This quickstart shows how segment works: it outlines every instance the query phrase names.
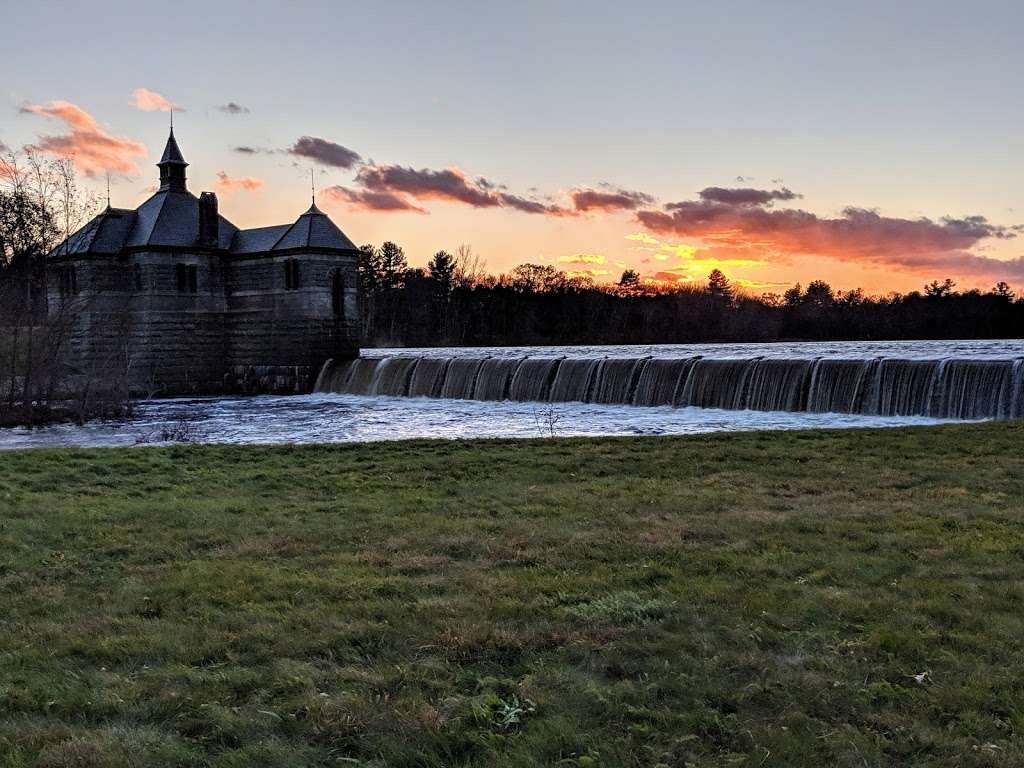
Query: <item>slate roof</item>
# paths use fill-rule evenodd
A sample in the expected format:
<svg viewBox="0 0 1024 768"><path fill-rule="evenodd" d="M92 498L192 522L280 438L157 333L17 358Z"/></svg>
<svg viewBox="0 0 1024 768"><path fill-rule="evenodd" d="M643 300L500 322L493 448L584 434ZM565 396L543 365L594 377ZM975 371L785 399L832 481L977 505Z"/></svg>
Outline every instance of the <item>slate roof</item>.
<svg viewBox="0 0 1024 768"><path fill-rule="evenodd" d="M51 258L79 254L118 254L123 248L142 249L150 247L191 249L197 247L199 232L199 199L183 188L185 178L181 176L182 188L165 187L160 189L135 210L108 208L68 238L66 250L63 242L49 254ZM356 245L314 204L292 224L240 230L220 215L218 249L235 254L257 254L289 250L356 250ZM159 165L187 166L176 142L172 129Z"/></svg>
<svg viewBox="0 0 1024 768"><path fill-rule="evenodd" d="M285 224L237 231L232 241L230 249L232 253L243 254L269 252L281 237L290 229L291 225Z"/></svg>
<svg viewBox="0 0 1024 768"><path fill-rule="evenodd" d="M179 149L174 136L172 127L162 156L158 165L171 164L188 165Z"/></svg>
<svg viewBox="0 0 1024 768"><path fill-rule="evenodd" d="M121 250L128 234L135 222L136 212L128 209L117 209L108 207L67 239L66 249L64 241L50 253L52 257L92 253L101 254L116 254Z"/></svg>
<svg viewBox="0 0 1024 768"><path fill-rule="evenodd" d="M125 247L138 248L149 246L176 247L191 247L197 244L199 229L199 200L188 191L160 190L141 205L137 210L137 220L125 243ZM219 216L219 248L228 249L237 228L223 216Z"/></svg>
<svg viewBox="0 0 1024 768"><path fill-rule="evenodd" d="M318 209L314 203L305 213L301 215L273 247L273 250L306 249L323 249L356 250L354 243L332 222L328 216Z"/></svg>

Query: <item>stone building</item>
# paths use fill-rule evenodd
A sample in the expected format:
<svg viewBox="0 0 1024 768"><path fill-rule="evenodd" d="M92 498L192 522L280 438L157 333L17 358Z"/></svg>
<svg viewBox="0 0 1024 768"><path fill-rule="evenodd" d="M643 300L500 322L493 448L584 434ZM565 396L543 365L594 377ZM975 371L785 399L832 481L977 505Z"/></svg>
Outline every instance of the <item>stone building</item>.
<svg viewBox="0 0 1024 768"><path fill-rule="evenodd" d="M318 369L328 358L358 357L359 320L356 245L314 204L292 223L242 230L219 214L216 194L204 191L198 198L186 189L186 164L172 130L159 164L159 190L135 210L108 207L54 250L47 259L47 296L51 317L67 316L73 379L102 381L118 374L138 393L165 394L310 390Z"/></svg>

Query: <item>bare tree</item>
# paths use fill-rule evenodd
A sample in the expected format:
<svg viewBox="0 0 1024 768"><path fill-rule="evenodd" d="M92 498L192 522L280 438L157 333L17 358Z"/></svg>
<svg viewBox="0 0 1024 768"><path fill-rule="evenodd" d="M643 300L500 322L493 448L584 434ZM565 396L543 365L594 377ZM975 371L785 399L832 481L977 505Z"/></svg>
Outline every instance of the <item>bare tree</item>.
<svg viewBox="0 0 1024 768"><path fill-rule="evenodd" d="M95 206L95 198L83 194L78 187L73 165L69 160L49 159L29 150L0 158L0 382L3 386L3 420L31 423L37 419L37 407L49 404L57 392L65 367L63 363L76 314L82 309L70 283L67 301L51 308L47 293L47 257L62 239L67 249L70 234L76 230Z"/></svg>

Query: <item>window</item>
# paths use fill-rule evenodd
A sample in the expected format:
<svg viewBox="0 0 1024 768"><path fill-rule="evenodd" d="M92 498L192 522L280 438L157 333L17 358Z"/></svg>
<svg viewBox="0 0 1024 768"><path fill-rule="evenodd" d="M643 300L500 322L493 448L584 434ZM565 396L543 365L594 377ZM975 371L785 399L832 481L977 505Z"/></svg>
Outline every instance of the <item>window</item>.
<svg viewBox="0 0 1024 768"><path fill-rule="evenodd" d="M288 259L284 262L285 278L285 289L290 291L299 289L299 262L295 259Z"/></svg>
<svg viewBox="0 0 1024 768"><path fill-rule="evenodd" d="M136 291L142 291L144 287L142 267L140 264L134 264L133 268L134 286Z"/></svg>
<svg viewBox="0 0 1024 768"><path fill-rule="evenodd" d="M60 270L58 274L58 282L59 292L62 297L77 295L79 291L78 288L76 271L74 267L68 267Z"/></svg>
<svg viewBox="0 0 1024 768"><path fill-rule="evenodd" d="M332 276L331 292L332 302L332 310L335 317L344 317L344 279L340 271L335 271Z"/></svg>
<svg viewBox="0 0 1024 768"><path fill-rule="evenodd" d="M179 293L188 293L193 294L197 293L198 283L196 265L179 264L176 265L177 289Z"/></svg>

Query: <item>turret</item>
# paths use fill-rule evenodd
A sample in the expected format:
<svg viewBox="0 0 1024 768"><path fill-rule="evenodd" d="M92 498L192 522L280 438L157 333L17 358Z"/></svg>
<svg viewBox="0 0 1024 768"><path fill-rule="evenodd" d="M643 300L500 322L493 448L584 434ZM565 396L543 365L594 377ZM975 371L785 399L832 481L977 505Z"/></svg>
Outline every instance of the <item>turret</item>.
<svg viewBox="0 0 1024 768"><path fill-rule="evenodd" d="M161 160L157 165L160 170L160 191L186 192L186 177L185 170L188 164L184 159L176 143L172 126Z"/></svg>

